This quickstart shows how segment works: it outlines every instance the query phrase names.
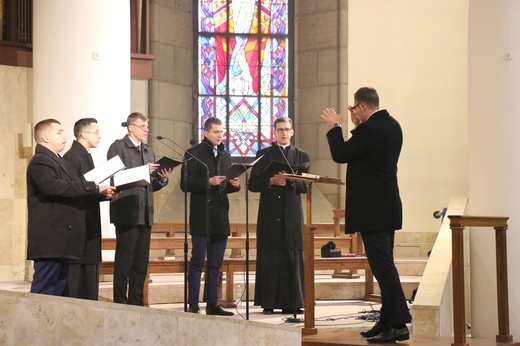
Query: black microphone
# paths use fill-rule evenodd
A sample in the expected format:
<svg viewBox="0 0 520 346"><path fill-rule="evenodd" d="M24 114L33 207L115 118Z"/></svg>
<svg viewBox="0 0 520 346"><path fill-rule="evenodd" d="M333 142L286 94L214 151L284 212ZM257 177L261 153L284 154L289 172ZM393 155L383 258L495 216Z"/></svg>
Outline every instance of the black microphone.
<svg viewBox="0 0 520 346"><path fill-rule="evenodd" d="M132 124L129 123L127 122L122 122L121 125L123 127L127 127Z"/></svg>
<svg viewBox="0 0 520 346"><path fill-rule="evenodd" d="M183 157L183 154L180 153L172 147L168 145L161 140L166 139L166 137L162 136L156 136L149 132L148 131L148 135L157 140L163 145L165 146L174 152L181 157Z"/></svg>
<svg viewBox="0 0 520 346"><path fill-rule="evenodd" d="M247 172L247 167L242 163L233 158L231 154L229 152L221 150L218 149L218 145L216 148L219 153L223 153L227 155L233 163L235 163L243 167L244 171ZM194 139L193 139L188 142L192 145L199 143L198 142L198 140ZM201 141L201 143L203 143L207 146L213 148L215 148L205 141Z"/></svg>

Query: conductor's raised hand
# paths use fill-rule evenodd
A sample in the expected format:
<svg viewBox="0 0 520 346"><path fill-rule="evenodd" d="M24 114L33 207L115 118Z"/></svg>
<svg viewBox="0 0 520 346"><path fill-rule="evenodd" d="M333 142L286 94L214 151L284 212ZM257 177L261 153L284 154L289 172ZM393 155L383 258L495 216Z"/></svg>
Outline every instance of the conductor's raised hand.
<svg viewBox="0 0 520 346"><path fill-rule="evenodd" d="M328 125L332 127L335 124L341 124L343 120L341 114L337 114L335 110L331 108L325 108L322 112L322 114L320 115L322 119L326 121Z"/></svg>

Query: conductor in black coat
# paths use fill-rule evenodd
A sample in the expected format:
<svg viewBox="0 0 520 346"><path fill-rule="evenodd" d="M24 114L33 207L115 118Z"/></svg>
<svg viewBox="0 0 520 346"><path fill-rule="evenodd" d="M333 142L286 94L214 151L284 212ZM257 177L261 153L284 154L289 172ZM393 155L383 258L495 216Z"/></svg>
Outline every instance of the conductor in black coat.
<svg viewBox="0 0 520 346"><path fill-rule="evenodd" d="M67 283L69 264L69 260L79 260L85 256L86 233L85 214L85 197L101 194L107 197L111 197L113 193L113 188L108 186L98 186L93 182L83 181L59 154L64 149L66 142L66 136L60 123L54 119L41 120L35 127L34 136L37 144L34 155L27 168L28 236L27 259L34 261L34 274L30 292L61 296Z"/></svg>
<svg viewBox="0 0 520 346"><path fill-rule="evenodd" d="M303 150L292 145L290 141L294 133L291 118L277 118L274 123L276 142L271 147L257 151L257 158L263 157L253 166L249 182L249 190L253 192L261 192L260 198L257 225L257 259L254 303L263 307L263 314L272 314L275 309L282 309L282 313L293 314L296 302L297 313L302 313L303 301L303 224L303 216L301 194L306 192L305 182L299 181L291 181L274 175L279 171L273 171L268 168L269 164L275 161L284 162L288 161L293 167L310 161L309 155ZM296 267L294 261L296 257L298 271L294 272ZM294 240L296 236L296 250Z"/></svg>
<svg viewBox="0 0 520 346"><path fill-rule="evenodd" d="M217 285L230 230L229 217L229 202L227 194L240 191L240 183L238 178L228 180L224 174L231 165L231 159L230 154L224 151L224 146L221 142L223 137L223 126L221 120L215 117L209 117L204 124L204 141L186 151L185 158L187 162L187 180L183 166L180 188L184 191L190 192L190 214L189 219L192 244L192 256L189 263L188 282L188 293L189 313L199 313L200 309L198 304L199 300L202 269L207 252L207 263L203 299L206 303L206 314L213 315L231 316L233 313L222 309L217 300Z"/></svg>
<svg viewBox="0 0 520 346"><path fill-rule="evenodd" d="M93 300L98 300L99 284L99 275L98 268L101 261L101 234L100 201L109 201L103 196L95 195L86 198L86 250L85 255L82 259L76 260L71 260L69 268L69 277L64 295L69 297ZM74 126L74 134L76 139L72 144L71 148L64 154L63 158L81 179L84 180L84 174L95 168L90 150L97 147L101 138L99 131L99 127L96 119L92 118L84 118L77 121Z"/></svg>
<svg viewBox="0 0 520 346"><path fill-rule="evenodd" d="M354 106L350 107L351 119L355 127L349 140L344 140L341 125L342 117L330 108L325 109L321 116L331 127L327 136L333 160L338 163L348 163L346 182L346 218L345 223L346 233L360 232L363 240L368 261L381 289L382 301L380 320L370 331L360 333L371 342L392 342L405 340L410 337L406 324L411 320L398 273L394 263L393 251L395 230L402 229L402 207L397 180L397 164L402 145L403 137L400 125L385 109L379 109L379 98L375 89L365 87L359 89L354 96Z"/></svg>

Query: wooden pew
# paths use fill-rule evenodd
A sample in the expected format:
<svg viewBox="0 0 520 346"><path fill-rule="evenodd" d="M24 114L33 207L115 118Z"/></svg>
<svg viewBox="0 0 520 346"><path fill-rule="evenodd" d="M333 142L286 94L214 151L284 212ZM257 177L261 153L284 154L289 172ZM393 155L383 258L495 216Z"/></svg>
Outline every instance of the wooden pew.
<svg viewBox="0 0 520 346"><path fill-rule="evenodd" d="M226 274L226 291L224 297L220 302L222 306L227 307L234 306L234 272L245 271L245 259L241 255L241 251L246 248L246 238L242 236L233 236L228 238L227 249L231 249L235 257L225 257L221 272ZM333 270L337 271L346 270L353 271L359 269L365 269L365 299L371 300L378 299L374 296L373 279L366 257L347 257L327 258L315 257L315 270ZM165 250L165 254L172 254L174 250L184 250L184 224L168 223L156 223L153 228L153 233L162 233L168 235L164 237L152 236L150 244L150 250ZM152 258L149 263L148 274L165 273L184 273L184 257L174 259L158 259ZM332 240L342 249L352 249L352 239L348 237L334 237L316 236L315 241L315 250L319 250L324 245ZM114 261L103 261L100 265L99 275L113 275ZM116 238L104 238L102 242L102 250L115 250L116 244ZM233 224L234 235L241 234L246 225ZM322 227L318 226L317 230L319 234L330 232L331 224L326 224ZM149 280L146 280L144 290L145 305L148 305L148 288ZM252 249L256 249L256 238L250 236L248 246ZM256 271L256 261L250 258L250 271ZM222 296L222 282L219 282L219 295ZM250 229L256 230L256 225L250 225Z"/></svg>

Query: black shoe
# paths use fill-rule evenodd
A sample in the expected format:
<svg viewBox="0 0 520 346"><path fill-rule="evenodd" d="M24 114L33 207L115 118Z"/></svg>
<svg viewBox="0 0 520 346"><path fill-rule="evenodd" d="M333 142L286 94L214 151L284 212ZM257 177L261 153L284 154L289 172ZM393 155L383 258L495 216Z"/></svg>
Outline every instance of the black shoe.
<svg viewBox="0 0 520 346"><path fill-rule="evenodd" d="M221 306L218 304L208 304L206 307L206 315L210 315L227 316L232 316L235 314L232 312L223 310Z"/></svg>
<svg viewBox="0 0 520 346"><path fill-rule="evenodd" d="M403 341L409 339L409 331L406 326L400 329L390 328L386 331L379 334L366 340L370 343L393 343L396 341Z"/></svg>
<svg viewBox="0 0 520 346"><path fill-rule="evenodd" d="M200 309L198 305L190 305L187 311L187 312L194 313L200 313Z"/></svg>
<svg viewBox="0 0 520 346"><path fill-rule="evenodd" d="M376 323L371 329L367 331L363 331L360 333L363 337L368 338L373 337L381 333L386 331L389 327L381 325L382 324Z"/></svg>
<svg viewBox="0 0 520 346"><path fill-rule="evenodd" d="M274 313L274 309L263 309L262 313L265 315L272 315Z"/></svg>
<svg viewBox="0 0 520 346"><path fill-rule="evenodd" d="M294 314L294 310L292 309L282 309L282 314ZM299 307L296 311L296 314L302 314L305 312L300 308Z"/></svg>

